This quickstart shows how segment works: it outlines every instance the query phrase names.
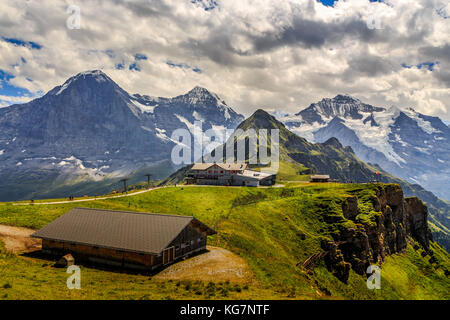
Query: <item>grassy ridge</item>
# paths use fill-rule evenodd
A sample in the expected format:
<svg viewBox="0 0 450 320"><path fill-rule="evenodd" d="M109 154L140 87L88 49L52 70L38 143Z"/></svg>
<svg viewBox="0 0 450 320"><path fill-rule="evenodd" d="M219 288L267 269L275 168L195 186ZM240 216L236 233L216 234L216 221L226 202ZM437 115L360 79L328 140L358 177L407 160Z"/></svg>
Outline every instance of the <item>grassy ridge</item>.
<svg viewBox="0 0 450 320"><path fill-rule="evenodd" d="M163 299L168 295L174 298L290 298L313 299L319 298L382 299L448 299L449 278L442 271L450 268L448 254L435 244L432 248L436 262L429 263L430 256L422 256L421 252L409 247L406 253L388 257L382 266L382 290L373 291L366 289L366 278L351 271L348 284L344 284L327 271L322 261L312 272L296 266L297 262L303 262L311 255L320 251L320 240L330 237L329 233L334 231L324 220L325 216L335 215L342 217L340 202L350 195L357 195L360 200L360 210L370 212L371 208L367 201L375 191L376 185L309 184L298 187L272 188L189 187L166 188L130 197L88 202L77 204L20 206L0 205L0 223L36 228L40 228L74 206L192 215L218 231L218 235L210 238L210 244L226 248L246 259L255 276L255 283L239 292L226 289L229 295L225 297L218 292L213 296L209 295L206 283L189 284L196 288L197 294L179 288L187 285L173 282L162 282L155 285L144 276L125 276L94 269L87 270L87 287L77 294L77 298L141 298L147 290L153 292L147 298ZM73 298L68 296L64 285L62 290L60 281L68 276L63 272L43 265L44 261L37 261L15 256L0 259L3 277L0 281L0 299L5 292L11 298L19 296L19 290L26 290L26 298L40 297ZM39 288L44 282L48 290L43 296ZM27 273L34 269L33 275L19 277L21 271ZM120 284L120 288L108 283L115 281ZM3 289L6 281L13 287ZM163 288L159 289L160 283L165 283ZM106 280L99 280L104 275Z"/></svg>

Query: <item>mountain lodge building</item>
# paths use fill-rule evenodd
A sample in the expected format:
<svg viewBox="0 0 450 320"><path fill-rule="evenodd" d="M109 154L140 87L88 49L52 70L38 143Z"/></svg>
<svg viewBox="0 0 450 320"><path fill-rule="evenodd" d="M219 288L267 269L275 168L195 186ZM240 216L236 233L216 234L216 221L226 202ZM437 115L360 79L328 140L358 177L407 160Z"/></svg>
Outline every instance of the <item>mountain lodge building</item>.
<svg viewBox="0 0 450 320"><path fill-rule="evenodd" d="M276 176L275 174L260 172L248 169L248 165L244 163L233 163L229 164L225 163L195 163L188 173L187 178L188 184L209 185L236 186L250 186L254 187L261 186L270 186L275 184Z"/></svg>

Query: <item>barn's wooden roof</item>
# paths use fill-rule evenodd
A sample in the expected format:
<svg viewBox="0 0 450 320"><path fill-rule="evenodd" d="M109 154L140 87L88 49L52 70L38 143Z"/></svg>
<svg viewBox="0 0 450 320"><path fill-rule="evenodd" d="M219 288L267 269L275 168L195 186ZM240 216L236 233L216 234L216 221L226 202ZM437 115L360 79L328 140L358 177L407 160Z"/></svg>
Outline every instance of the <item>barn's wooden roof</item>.
<svg viewBox="0 0 450 320"><path fill-rule="evenodd" d="M217 233L193 217L187 216L160 214L81 208L75 208L52 222L31 236L36 238L81 244L132 252L158 254L162 252L178 235L181 231L189 225L194 226L209 235Z"/></svg>

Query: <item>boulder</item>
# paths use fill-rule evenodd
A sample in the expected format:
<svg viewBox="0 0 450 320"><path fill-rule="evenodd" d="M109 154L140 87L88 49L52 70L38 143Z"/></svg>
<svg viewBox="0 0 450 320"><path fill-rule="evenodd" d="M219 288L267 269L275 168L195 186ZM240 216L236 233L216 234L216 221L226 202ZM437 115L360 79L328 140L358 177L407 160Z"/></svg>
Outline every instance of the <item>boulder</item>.
<svg viewBox="0 0 450 320"><path fill-rule="evenodd" d="M71 254L67 254L65 255L59 259L55 265L57 267L67 267L75 264L75 260L73 256Z"/></svg>

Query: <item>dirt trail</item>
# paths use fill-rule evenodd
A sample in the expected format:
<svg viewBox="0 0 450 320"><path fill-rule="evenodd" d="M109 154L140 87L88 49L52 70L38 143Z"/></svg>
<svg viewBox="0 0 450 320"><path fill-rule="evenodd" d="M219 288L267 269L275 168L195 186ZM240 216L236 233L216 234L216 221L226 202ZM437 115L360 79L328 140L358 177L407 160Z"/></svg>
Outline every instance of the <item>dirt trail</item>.
<svg viewBox="0 0 450 320"><path fill-rule="evenodd" d="M36 231L34 230L25 228L9 226L0 224L0 239L5 245L7 251L16 252L21 252L32 251L37 250L41 248L41 240L28 237Z"/></svg>
<svg viewBox="0 0 450 320"><path fill-rule="evenodd" d="M110 196L102 196L93 198L91 197L85 199L67 200L62 201L44 202L32 202L34 203L28 202L12 203L12 204L17 206L26 205L43 205L64 204L70 203L87 202L101 200L118 198L127 197L133 196L149 192L160 189L165 187L154 187L156 188L147 189L136 192L131 192L127 194L118 195Z"/></svg>
<svg viewBox="0 0 450 320"><path fill-rule="evenodd" d="M244 259L229 251L221 248L207 246L208 252L199 255L177 263L167 268L155 276L153 277L156 279L189 280L216 281L226 281L244 283L252 282L253 276L247 263Z"/></svg>

